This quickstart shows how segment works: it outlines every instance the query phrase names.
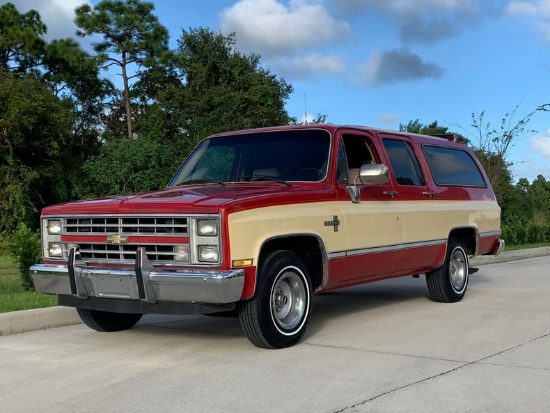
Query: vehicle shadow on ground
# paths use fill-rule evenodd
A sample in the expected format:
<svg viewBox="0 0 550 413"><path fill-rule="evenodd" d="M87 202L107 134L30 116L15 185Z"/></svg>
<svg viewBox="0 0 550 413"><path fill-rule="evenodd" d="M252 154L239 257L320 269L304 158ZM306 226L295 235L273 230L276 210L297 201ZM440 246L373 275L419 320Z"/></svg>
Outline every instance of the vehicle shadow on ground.
<svg viewBox="0 0 550 413"><path fill-rule="evenodd" d="M413 301L423 301L426 305L441 304L431 301L423 274L417 279L406 277L349 287L323 294L315 295L313 299L313 309L306 337L310 337L323 330L328 322L343 317L350 317L360 313L373 313L386 307L404 306ZM132 331L141 334L148 335L152 334L186 336L186 338L201 338L231 336L239 336L245 338L240 326L238 316L206 316L202 315L184 316L146 315L142 320ZM476 274L470 277L470 288L476 284L489 282L488 278Z"/></svg>

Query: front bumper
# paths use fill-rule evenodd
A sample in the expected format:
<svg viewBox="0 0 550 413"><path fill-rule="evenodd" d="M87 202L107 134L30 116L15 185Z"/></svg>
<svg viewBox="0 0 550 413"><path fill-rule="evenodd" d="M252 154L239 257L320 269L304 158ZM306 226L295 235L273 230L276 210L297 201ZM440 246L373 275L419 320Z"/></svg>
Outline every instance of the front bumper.
<svg viewBox="0 0 550 413"><path fill-rule="evenodd" d="M234 303L240 300L244 284L244 270L219 271L215 270L179 269L155 269L149 262L144 248L137 249L135 269L117 268L90 267L83 262L77 249L72 248L67 265L36 264L29 269L37 290L47 294L70 295L85 300L91 297L124 300L139 300L148 304L155 304L159 301L164 302L207 304L223 304Z"/></svg>

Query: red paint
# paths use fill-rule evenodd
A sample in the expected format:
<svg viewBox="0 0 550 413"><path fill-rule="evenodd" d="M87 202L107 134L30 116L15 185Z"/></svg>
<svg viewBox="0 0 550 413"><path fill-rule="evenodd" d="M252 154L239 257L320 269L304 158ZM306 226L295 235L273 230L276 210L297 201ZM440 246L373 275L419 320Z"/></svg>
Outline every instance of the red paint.
<svg viewBox="0 0 550 413"><path fill-rule="evenodd" d="M391 165L382 143L382 138L403 140L408 143L416 157L425 180L422 186L399 185L392 172L386 184L370 186L360 185L361 202L395 202L410 201L434 204L434 226L439 222L434 201L459 201L480 200L495 201L495 196L489 183L486 187L465 187L439 186L434 181L422 151L422 145L438 145L465 150L471 154L488 184L489 180L470 149L462 144L449 142L442 139L365 127L353 127L330 125L302 125L257 129L258 132L314 128L328 130L332 136L332 146L327 178L323 182L315 183L292 182L290 186L275 182L249 182L173 187L150 193L125 196L115 196L92 200L73 202L47 207L42 212L43 216L122 214L134 215L151 214L170 215L219 214L221 221L221 243L223 251L222 263L217 269L227 270L231 268L231 248L228 231L228 217L231 213L273 206L328 202L352 204L345 184L338 183L336 177L338 150L341 138L346 135L356 135L368 141L375 162ZM442 265L445 255L446 247L442 239L440 245L420 246L399 245L392 250L377 252L367 250L359 251L348 251L346 256L328 260L328 279L325 286L326 290L398 276L421 273ZM174 244L189 243L189 237L140 235L129 237L128 243L139 244ZM257 263L245 269L245 283L241 299L250 298L255 292ZM62 241L69 243L87 242L92 243L104 243L107 236L85 235L62 235ZM498 234L479 239L479 254L494 252L499 240ZM239 131L214 135L221 138L229 135L251 133L255 131ZM406 214L398 215L398 219L407 219ZM341 236L345 237L345 228L341 226ZM376 234L365 233L376 238ZM247 259L252 257L237 257Z"/></svg>

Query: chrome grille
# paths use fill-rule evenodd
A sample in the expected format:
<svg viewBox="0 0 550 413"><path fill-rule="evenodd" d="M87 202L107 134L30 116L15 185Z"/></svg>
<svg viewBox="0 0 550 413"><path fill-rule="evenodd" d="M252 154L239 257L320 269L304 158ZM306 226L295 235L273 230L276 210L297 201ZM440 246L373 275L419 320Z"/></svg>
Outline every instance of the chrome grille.
<svg viewBox="0 0 550 413"><path fill-rule="evenodd" d="M119 245L105 244L79 244L79 249L82 259L86 260L99 261L109 260L110 261L135 261L136 251L138 247L145 247L148 258L153 261L158 261L171 262L175 260L176 253L174 245L143 245L123 244Z"/></svg>
<svg viewBox="0 0 550 413"><path fill-rule="evenodd" d="M180 216L134 216L126 215L114 216L76 216L63 218L62 234L75 236L82 235L96 235L105 236L107 240L113 236L123 236L126 240L130 236L159 236L159 242L163 242L162 237L185 237L189 235L189 218ZM181 244L155 243L150 239L144 244L109 242L104 243L92 242L88 239L82 239L83 243L74 240L72 245L78 245L81 256L85 261L100 262L135 262L137 247L146 247L148 259L156 263L171 263L176 261L178 246L188 242L182 239Z"/></svg>
<svg viewBox="0 0 550 413"><path fill-rule="evenodd" d="M100 234L115 233L131 235L135 234L154 235L154 234L167 235L171 234L178 235L188 235L188 217L122 217L88 217L68 218L64 220L64 225L63 232L69 234Z"/></svg>

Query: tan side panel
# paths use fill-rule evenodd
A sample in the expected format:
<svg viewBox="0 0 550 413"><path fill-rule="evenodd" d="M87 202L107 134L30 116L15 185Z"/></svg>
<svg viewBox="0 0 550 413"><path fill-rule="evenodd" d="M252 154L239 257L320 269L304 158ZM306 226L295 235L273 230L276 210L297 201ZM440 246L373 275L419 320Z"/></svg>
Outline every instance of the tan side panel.
<svg viewBox="0 0 550 413"><path fill-rule="evenodd" d="M442 239L446 239L448 234L443 232L440 222L440 215L435 203L431 200L423 201L406 201L401 203L403 210L403 242L407 243L438 240Z"/></svg>
<svg viewBox="0 0 550 413"><path fill-rule="evenodd" d="M348 203L342 202L341 206L342 212L342 216L341 220L345 225L345 229L347 237L346 249L350 250L375 247L401 244L403 236L402 233L403 228L402 221L402 204L396 201L380 202L364 201L359 203Z"/></svg>
<svg viewBox="0 0 550 413"><path fill-rule="evenodd" d="M500 230L500 209L498 205L495 201L435 201L440 213L442 228L448 233L452 228L468 226L477 228L480 233Z"/></svg>
<svg viewBox="0 0 550 413"><path fill-rule="evenodd" d="M500 230L500 209L495 201L402 201L389 202L362 202L358 204L331 202L284 205L248 210L231 214L228 219L231 254L231 260L252 258L257 264L258 253L262 245L266 240L291 234L312 234L323 240L327 253L358 249L445 239L453 228L462 227L475 227L480 233ZM338 216L340 223L337 233L331 225L325 225L325 221L332 221L334 216Z"/></svg>
<svg viewBox="0 0 550 413"><path fill-rule="evenodd" d="M264 241L271 238L295 234L313 234L320 237L324 241L327 252L345 250L345 233L341 224L337 233L332 226L325 226L325 221L331 221L336 214L343 223L343 218L339 212L339 206L337 202L323 202L321 203L312 203L285 205L254 209L230 214L228 218L231 255L231 260L253 258L257 264L257 255Z"/></svg>

